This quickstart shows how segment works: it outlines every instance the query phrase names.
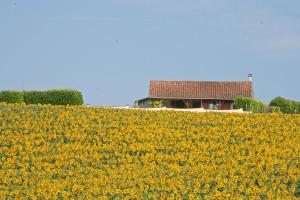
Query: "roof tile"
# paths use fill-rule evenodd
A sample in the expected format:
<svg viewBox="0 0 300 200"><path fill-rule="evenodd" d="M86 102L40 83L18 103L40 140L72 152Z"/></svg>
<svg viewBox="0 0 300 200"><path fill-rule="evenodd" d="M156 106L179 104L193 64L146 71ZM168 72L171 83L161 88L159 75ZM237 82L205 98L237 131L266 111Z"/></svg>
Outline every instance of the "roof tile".
<svg viewBox="0 0 300 200"><path fill-rule="evenodd" d="M226 81L222 82L212 81L161 81L154 80L150 81L149 98L162 98L185 99L216 99L233 100L238 96L253 97L253 85L251 81Z"/></svg>

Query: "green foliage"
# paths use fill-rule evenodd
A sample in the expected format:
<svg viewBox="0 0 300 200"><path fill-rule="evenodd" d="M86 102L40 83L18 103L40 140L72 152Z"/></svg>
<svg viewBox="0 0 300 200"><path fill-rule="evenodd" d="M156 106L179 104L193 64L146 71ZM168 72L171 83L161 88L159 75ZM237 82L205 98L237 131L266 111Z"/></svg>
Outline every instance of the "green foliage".
<svg viewBox="0 0 300 200"><path fill-rule="evenodd" d="M66 89L64 90L51 90L47 91L47 95L49 98L49 100L50 104L57 105L82 105L83 103L83 98L81 92L74 90Z"/></svg>
<svg viewBox="0 0 300 200"><path fill-rule="evenodd" d="M150 107L155 108L160 108L164 106L164 104L162 100L150 100L148 103Z"/></svg>
<svg viewBox="0 0 300 200"><path fill-rule="evenodd" d="M20 103L24 102L27 104L42 104L63 105L82 105L83 103L83 98L81 92L74 90L66 89L62 89L60 90L36 91L4 91L0 92L0 102L15 103Z"/></svg>
<svg viewBox="0 0 300 200"><path fill-rule="evenodd" d="M286 113L300 113L300 103L292 100L286 99L281 97L277 97L270 102L270 106L276 106L280 108L281 112Z"/></svg>
<svg viewBox="0 0 300 200"><path fill-rule="evenodd" d="M24 102L27 104L50 104L47 101L46 92L42 91L26 91L22 92L24 93Z"/></svg>
<svg viewBox="0 0 300 200"><path fill-rule="evenodd" d="M282 111L281 110L280 107L276 106L268 106L268 112L274 113L274 112L278 113Z"/></svg>
<svg viewBox="0 0 300 200"><path fill-rule="evenodd" d="M234 109L241 109L241 108L245 111L251 111L255 113L259 113L266 112L267 108L267 106L262 102L256 99L247 97L237 97L235 100L233 105Z"/></svg>
<svg viewBox="0 0 300 200"><path fill-rule="evenodd" d="M58 90L38 91L30 91L24 92L24 100L26 104L43 104L62 105L82 105L83 103L83 99L82 95L79 91L67 89L62 89L64 90Z"/></svg>
<svg viewBox="0 0 300 200"><path fill-rule="evenodd" d="M296 183L296 189L295 187L296 191L294 192L294 196L298 198L300 197L300 179L298 179Z"/></svg>
<svg viewBox="0 0 300 200"><path fill-rule="evenodd" d="M0 102L13 103L23 103L23 93L18 91L10 91L6 90L8 91L0 91Z"/></svg>

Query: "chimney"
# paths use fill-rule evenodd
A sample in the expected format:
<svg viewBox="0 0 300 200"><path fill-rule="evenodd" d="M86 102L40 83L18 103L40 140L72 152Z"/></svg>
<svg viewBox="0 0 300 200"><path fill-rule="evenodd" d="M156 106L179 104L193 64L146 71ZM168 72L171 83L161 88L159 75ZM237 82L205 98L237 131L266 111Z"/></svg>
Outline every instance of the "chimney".
<svg viewBox="0 0 300 200"><path fill-rule="evenodd" d="M248 81L252 82L253 80L253 75L252 74L248 74Z"/></svg>

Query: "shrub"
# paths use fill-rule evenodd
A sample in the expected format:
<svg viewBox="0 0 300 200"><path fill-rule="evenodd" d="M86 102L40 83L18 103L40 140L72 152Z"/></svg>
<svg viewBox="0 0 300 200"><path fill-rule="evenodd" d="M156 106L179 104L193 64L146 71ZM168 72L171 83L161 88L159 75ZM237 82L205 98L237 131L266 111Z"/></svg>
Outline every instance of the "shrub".
<svg viewBox="0 0 300 200"><path fill-rule="evenodd" d="M23 93L18 91L0 91L0 102L13 103L23 103Z"/></svg>
<svg viewBox="0 0 300 200"><path fill-rule="evenodd" d="M300 197L300 179L298 179L296 183L296 186L294 194L295 197Z"/></svg>
<svg viewBox="0 0 300 200"><path fill-rule="evenodd" d="M47 100L49 104L58 105L82 105L83 103L83 98L81 92L75 90L65 89L63 90L50 90L46 91L46 94Z"/></svg>
<svg viewBox="0 0 300 200"><path fill-rule="evenodd" d="M150 107L155 108L160 108L164 106L163 101L161 100L150 100L148 103Z"/></svg>
<svg viewBox="0 0 300 200"><path fill-rule="evenodd" d="M24 94L24 102L27 104L49 104L48 100L47 102L46 92L42 91L25 91L23 92Z"/></svg>
<svg viewBox="0 0 300 200"><path fill-rule="evenodd" d="M276 106L268 106L267 112L271 112L272 113L277 112L275 113L281 112L281 111L280 107Z"/></svg>
<svg viewBox="0 0 300 200"><path fill-rule="evenodd" d="M24 92L24 100L26 104L43 104L62 105L82 105L83 103L83 98L81 92L75 90L65 89L60 89L62 90L58 90L38 91L28 91Z"/></svg>
<svg viewBox="0 0 300 200"><path fill-rule="evenodd" d="M292 106L294 113L300 113L300 111L299 107L300 103L295 101L291 101L293 102L292 105Z"/></svg>
<svg viewBox="0 0 300 200"><path fill-rule="evenodd" d="M267 106L262 102L253 98L247 97L237 97L235 100L233 105L234 109L241 109L241 108L245 111L251 111L255 113L258 113L265 112L267 108Z"/></svg>
<svg viewBox="0 0 300 200"><path fill-rule="evenodd" d="M245 100L247 99L243 97L237 97L234 101L233 108L236 109L240 109L242 108L244 110L248 110L249 100Z"/></svg>
<svg viewBox="0 0 300 200"><path fill-rule="evenodd" d="M271 101L269 105L271 106L275 106L280 107L281 112L286 113L300 113L300 103L298 102L287 99L281 97L277 97Z"/></svg>

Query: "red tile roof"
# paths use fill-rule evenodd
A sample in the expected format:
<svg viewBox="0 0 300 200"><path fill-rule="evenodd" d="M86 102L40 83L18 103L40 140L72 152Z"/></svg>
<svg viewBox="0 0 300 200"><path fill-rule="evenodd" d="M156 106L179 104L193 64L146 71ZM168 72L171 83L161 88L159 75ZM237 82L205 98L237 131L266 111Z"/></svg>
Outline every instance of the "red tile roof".
<svg viewBox="0 0 300 200"><path fill-rule="evenodd" d="M253 85L251 81L226 81L222 82L210 81L156 81L152 80L150 83L149 98L159 98L182 99L213 99L232 100L236 98L234 97L240 96L249 97L253 97Z"/></svg>

